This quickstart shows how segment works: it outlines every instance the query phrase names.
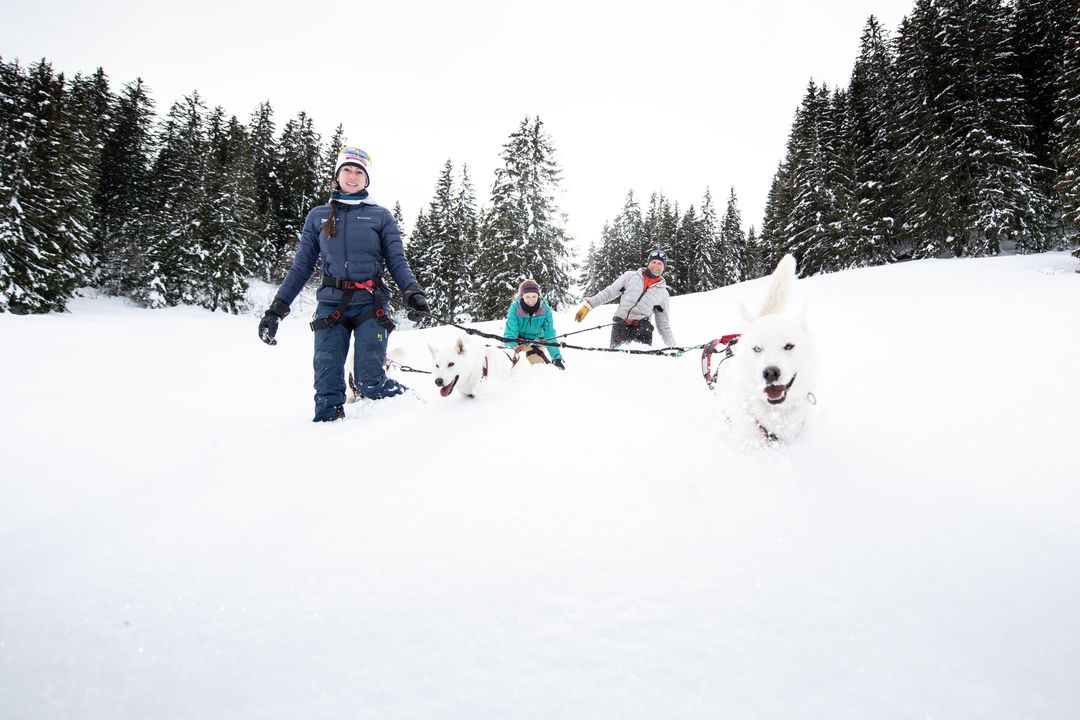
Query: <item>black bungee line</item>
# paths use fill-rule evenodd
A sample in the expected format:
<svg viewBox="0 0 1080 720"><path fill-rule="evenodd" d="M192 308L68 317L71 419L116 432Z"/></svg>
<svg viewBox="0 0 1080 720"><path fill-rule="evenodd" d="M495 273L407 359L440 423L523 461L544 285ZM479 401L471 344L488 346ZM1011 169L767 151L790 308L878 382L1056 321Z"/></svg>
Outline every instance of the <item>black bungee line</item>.
<svg viewBox="0 0 1080 720"><path fill-rule="evenodd" d="M418 313L426 316L442 324L462 330L468 334L505 343L536 345L586 351L623 353L624 354L649 355L668 357L679 357L689 351L703 348L705 343L694 346L678 347L674 346L649 350L589 347L573 345L563 342L554 342L546 340L530 340L525 343L520 343L518 338L508 338L461 325L438 316L428 311L419 311L405 306L405 311ZM614 322L606 325L597 326L555 337L563 337L580 332L584 332L616 324Z"/></svg>

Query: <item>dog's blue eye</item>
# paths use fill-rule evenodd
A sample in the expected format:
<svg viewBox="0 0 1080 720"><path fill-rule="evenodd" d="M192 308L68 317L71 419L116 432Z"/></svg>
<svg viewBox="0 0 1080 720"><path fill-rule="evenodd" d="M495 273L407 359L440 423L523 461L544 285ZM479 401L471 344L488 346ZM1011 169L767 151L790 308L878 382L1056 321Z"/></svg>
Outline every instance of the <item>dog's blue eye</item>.
<svg viewBox="0 0 1080 720"><path fill-rule="evenodd" d="M789 343L784 346L784 350L786 351L790 351L794 349L795 345L791 343Z"/></svg>
<svg viewBox="0 0 1080 720"><path fill-rule="evenodd" d="M759 353L763 351L763 348L760 346L754 346L752 349L754 352Z"/></svg>

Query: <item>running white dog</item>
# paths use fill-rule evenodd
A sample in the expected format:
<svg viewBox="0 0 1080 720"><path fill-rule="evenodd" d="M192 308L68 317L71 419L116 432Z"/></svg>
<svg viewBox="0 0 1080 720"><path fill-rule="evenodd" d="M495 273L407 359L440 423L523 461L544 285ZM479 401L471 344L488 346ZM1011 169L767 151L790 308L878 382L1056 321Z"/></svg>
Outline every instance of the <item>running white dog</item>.
<svg viewBox="0 0 1080 720"><path fill-rule="evenodd" d="M737 435L745 440L790 441L804 430L810 405L816 402L813 393L816 388L817 351L806 325L805 307L795 316L783 315L796 276L796 262L790 254L783 257L772 274L768 293L761 309L755 318L742 306L744 330L734 348L734 356L723 370L719 389L727 415Z"/></svg>
<svg viewBox="0 0 1080 720"><path fill-rule="evenodd" d="M440 389L440 396L448 397L456 390L467 397L473 398L480 383L488 377L507 377L513 369L528 366L527 362L515 362L513 351L479 343L469 338L460 336L438 347L429 345L432 354L434 367L433 374L435 383Z"/></svg>

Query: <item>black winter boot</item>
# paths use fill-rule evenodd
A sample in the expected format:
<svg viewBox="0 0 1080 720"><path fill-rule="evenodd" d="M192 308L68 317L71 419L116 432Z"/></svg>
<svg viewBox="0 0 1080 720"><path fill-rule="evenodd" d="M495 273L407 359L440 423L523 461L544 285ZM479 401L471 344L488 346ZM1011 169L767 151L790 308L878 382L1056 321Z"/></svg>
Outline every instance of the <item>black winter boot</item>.
<svg viewBox="0 0 1080 720"><path fill-rule="evenodd" d="M345 418L345 413L342 405L332 407L327 413L317 413L312 422L331 422Z"/></svg>

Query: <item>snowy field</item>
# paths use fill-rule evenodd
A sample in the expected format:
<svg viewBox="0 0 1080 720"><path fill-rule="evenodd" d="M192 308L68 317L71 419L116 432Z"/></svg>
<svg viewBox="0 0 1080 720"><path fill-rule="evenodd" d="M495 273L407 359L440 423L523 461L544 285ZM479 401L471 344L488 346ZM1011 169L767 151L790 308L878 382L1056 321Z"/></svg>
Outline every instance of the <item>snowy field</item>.
<svg viewBox="0 0 1080 720"><path fill-rule="evenodd" d="M504 384L488 383L478 399L441 398L425 374L398 374L415 394L349 406L346 421L311 424L311 336L301 312L286 320L272 349L257 340L257 319L184 308L145 312L115 299L77 299L67 314L0 319L0 718L456 718L855 718L1080 718L1080 474L1077 441L1080 281L1074 258L1055 253L990 259L925 261L810 278L797 284L821 351L823 375L810 431L790 448L735 447L691 353L678 359L566 351L567 372L542 367ZM689 346L739 329L738 302L759 305L764 279L673 300L670 318L678 341ZM414 367L430 367L425 344L452 334L441 328L393 334ZM606 346L607 329L571 337L574 343ZM559 332L579 329L568 312L556 315ZM586 324L608 322L613 305L590 313Z"/></svg>

